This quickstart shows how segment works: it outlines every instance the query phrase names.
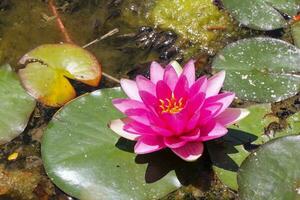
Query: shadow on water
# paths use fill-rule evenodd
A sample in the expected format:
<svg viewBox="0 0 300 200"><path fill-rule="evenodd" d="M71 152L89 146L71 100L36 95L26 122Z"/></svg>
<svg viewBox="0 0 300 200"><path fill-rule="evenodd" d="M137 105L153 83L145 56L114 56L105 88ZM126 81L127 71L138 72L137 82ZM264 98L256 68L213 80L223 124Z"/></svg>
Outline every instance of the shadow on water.
<svg viewBox="0 0 300 200"><path fill-rule="evenodd" d="M158 181L170 172L174 170L177 177L181 184L185 186L189 185L193 185L200 186L204 189L208 189L210 187L209 182L210 184L212 178L211 167L209 159L206 152L195 162L186 162L177 156L169 149L165 149L160 151L148 154L140 155L135 156L135 162L138 164L146 164L147 168L145 174L145 183L153 183ZM120 138L116 144L116 147L124 151L132 153L134 152L134 148L135 142L122 138Z"/></svg>

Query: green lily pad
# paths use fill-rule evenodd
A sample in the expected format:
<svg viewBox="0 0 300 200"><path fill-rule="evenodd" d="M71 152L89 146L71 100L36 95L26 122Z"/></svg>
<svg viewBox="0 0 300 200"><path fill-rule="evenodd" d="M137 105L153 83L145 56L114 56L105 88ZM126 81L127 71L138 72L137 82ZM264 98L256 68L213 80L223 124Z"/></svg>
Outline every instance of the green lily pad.
<svg viewBox="0 0 300 200"><path fill-rule="evenodd" d="M292 30L292 34L294 41L295 47L296 45L299 49L300 47L300 21L296 22L292 25L291 30Z"/></svg>
<svg viewBox="0 0 300 200"><path fill-rule="evenodd" d="M224 48L215 58L213 62L213 68L216 70L225 70L227 74L224 89L235 92L237 96L245 100L260 102L274 102L282 100L295 95L300 89L300 76L296 74L300 73L300 50L296 47L286 42L276 39L271 38L257 37L259 38L244 39L231 44Z"/></svg>
<svg viewBox="0 0 300 200"><path fill-rule="evenodd" d="M248 27L259 30L272 30L281 28L286 27L287 23L281 13L283 13L291 17L297 14L300 8L300 3L296 0L243 0L245 1L237 0L222 0L224 6L232 15L234 17L242 24Z"/></svg>
<svg viewBox="0 0 300 200"><path fill-rule="evenodd" d="M278 199L295 200L300 199L300 172L299 168L300 148L300 135L295 136L290 136L282 137L267 143L262 146L255 152L250 155L242 164L238 174L239 195L242 200L249 200Z"/></svg>
<svg viewBox="0 0 300 200"><path fill-rule="evenodd" d="M252 149L268 141L279 137L288 135L299 134L300 126L300 113L296 113L287 119L288 127L283 130L270 135L265 135L265 129L270 123L279 121L276 117L269 115L271 112L271 108L270 104L262 104L258 105L254 105L247 108L250 112L250 113L247 117L236 124L231 126L227 135L220 139L208 143L208 150L213 163L213 168L221 182L234 190L238 190L237 177L237 172L241 164L250 154Z"/></svg>
<svg viewBox="0 0 300 200"><path fill-rule="evenodd" d="M77 46L69 44L47 44L38 47L26 54L21 58L20 63L25 65L25 68L19 70L19 73L22 83L30 95L31 95L46 105L56 107L61 106L76 96L76 92L70 83L68 79L73 79L91 86L98 86L101 76L101 68L96 58L87 51Z"/></svg>
<svg viewBox="0 0 300 200"><path fill-rule="evenodd" d="M26 93L26 92L22 87L17 75L11 69L9 65L5 65L0 68L0 128L0 144L8 142L23 132L23 131L27 125L29 118L35 107L35 100Z"/></svg>
<svg viewBox="0 0 300 200"><path fill-rule="evenodd" d="M119 137L106 126L110 120L122 117L120 113L111 105L111 99L119 97L125 97L120 88L98 90L90 94L79 97L68 104L56 113L49 125L43 137L42 144L42 156L47 174L56 185L65 192L77 198L86 200L109 199L115 200L132 199L156 199L163 196L176 189L180 185L175 175L169 174L159 181L151 184L146 184L145 177L146 165L135 164L135 154L120 150L115 146Z"/></svg>

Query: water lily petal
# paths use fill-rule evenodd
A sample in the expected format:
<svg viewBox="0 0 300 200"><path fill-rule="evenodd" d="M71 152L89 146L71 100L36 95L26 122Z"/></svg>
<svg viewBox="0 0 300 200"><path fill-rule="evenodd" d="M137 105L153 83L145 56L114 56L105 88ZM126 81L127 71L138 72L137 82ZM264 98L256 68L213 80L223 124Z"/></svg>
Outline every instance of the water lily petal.
<svg viewBox="0 0 300 200"><path fill-rule="evenodd" d="M194 114L189 120L186 124L186 126L184 130L184 132L188 132L194 129L198 125L200 118L201 114L200 109L198 112L197 110Z"/></svg>
<svg viewBox="0 0 300 200"><path fill-rule="evenodd" d="M135 134L144 135L156 135L156 133L152 130L150 126L146 125L134 120L128 120L125 125L124 128L125 131L130 132Z"/></svg>
<svg viewBox="0 0 300 200"><path fill-rule="evenodd" d="M179 148L173 149L171 149L174 153L184 160L187 161L194 161L198 159L202 154L203 152L204 146L202 142L190 142L185 145Z"/></svg>
<svg viewBox="0 0 300 200"><path fill-rule="evenodd" d="M125 123L124 120L118 119L114 120L112 120L109 125L109 128L113 130L116 133L122 137L123 137L130 140L137 140L138 136L139 138L140 136L139 134L135 134L128 132L124 130Z"/></svg>
<svg viewBox="0 0 300 200"><path fill-rule="evenodd" d="M144 105L147 106L148 109L155 113L157 113L158 107L159 102L157 98L151 94L147 92L143 91L139 91L139 93L143 102L144 102Z"/></svg>
<svg viewBox="0 0 300 200"><path fill-rule="evenodd" d="M159 81L164 79L163 78L164 70L160 64L154 61L154 62L151 63L150 70L150 78L153 83L155 84Z"/></svg>
<svg viewBox="0 0 300 200"><path fill-rule="evenodd" d="M225 78L225 71L221 71L219 72L210 78L208 80L206 93L206 97L208 97L213 96L218 94L223 85Z"/></svg>
<svg viewBox="0 0 300 200"><path fill-rule="evenodd" d="M174 89L178 80L178 76L175 70L171 65L167 65L165 70L164 73L163 80L165 81L172 91L174 91Z"/></svg>
<svg viewBox="0 0 300 200"><path fill-rule="evenodd" d="M145 135L143 134L152 135L160 135L166 137L172 136L174 132L172 132L165 127L165 123L153 113L151 112L137 111L136 113L136 109L130 109L129 112L133 112L134 113L129 113L128 116L132 120L125 125L125 130L136 134Z"/></svg>
<svg viewBox="0 0 300 200"><path fill-rule="evenodd" d="M168 130L168 129L157 126L152 125L151 127L154 132L158 135L165 136L163 137L168 137L174 135L172 131Z"/></svg>
<svg viewBox="0 0 300 200"><path fill-rule="evenodd" d="M222 109L223 105L220 103L215 103L213 104L207 105L202 107L202 110L200 112L200 116L198 124L200 125L204 125L212 119L213 119L216 114Z"/></svg>
<svg viewBox="0 0 300 200"><path fill-rule="evenodd" d="M189 92L189 97L191 98L195 95L199 93L206 93L207 87L207 83L208 81L206 76L203 76L200 78L190 87Z"/></svg>
<svg viewBox="0 0 300 200"><path fill-rule="evenodd" d="M184 76L180 76L180 78L179 78L174 90L174 94L176 99L179 100L180 98L184 98L185 99L188 95L188 90L189 88L188 83L189 85L187 78Z"/></svg>
<svg viewBox="0 0 300 200"><path fill-rule="evenodd" d="M223 136L229 131L223 125L212 120L203 127L201 127L201 135L199 139L201 141L205 141L212 140Z"/></svg>
<svg viewBox="0 0 300 200"><path fill-rule="evenodd" d="M214 96L212 96L206 99L205 102L204 106L211 104L217 103L221 103L222 104L222 108L216 113L215 112L215 116L219 115L221 113L227 108L228 108L234 99L235 95L234 93L230 92L225 92Z"/></svg>
<svg viewBox="0 0 300 200"><path fill-rule="evenodd" d="M141 99L139 95L138 89L135 81L127 79L121 79L120 82L120 84L122 88L125 93L129 98L134 100L141 101Z"/></svg>
<svg viewBox="0 0 300 200"><path fill-rule="evenodd" d="M144 109L138 108L132 108L134 109L129 109L125 111L125 115L126 115L131 119L143 124L148 125L150 125L150 119L149 121L148 115L149 111Z"/></svg>
<svg viewBox="0 0 300 200"><path fill-rule="evenodd" d="M179 77L181 75L183 70L180 64L176 61L171 61L168 65L173 67Z"/></svg>
<svg viewBox="0 0 300 200"><path fill-rule="evenodd" d="M137 154L145 154L157 151L162 149L166 147L165 146L163 142L163 139L159 137L149 136L143 136L139 138L134 148L134 152Z"/></svg>
<svg viewBox="0 0 300 200"><path fill-rule="evenodd" d="M153 95L154 96L156 96L156 88L155 84L154 84L148 79L143 76L139 75L136 78L136 83L139 91L145 91Z"/></svg>
<svg viewBox="0 0 300 200"><path fill-rule="evenodd" d="M180 140L181 139L185 141L188 141L189 142L198 140L200 136L200 129L196 129L192 131L191 131L184 135L180 136Z"/></svg>
<svg viewBox="0 0 300 200"><path fill-rule="evenodd" d="M188 100L186 104L186 108L187 108L190 115L190 116L194 114L197 110L200 110L205 101L205 93L199 93L192 98Z"/></svg>
<svg viewBox="0 0 300 200"><path fill-rule="evenodd" d="M246 109L234 108L228 108L218 116L215 119L216 121L224 126L228 126L233 124L246 117L249 113L250 112Z"/></svg>
<svg viewBox="0 0 300 200"><path fill-rule="evenodd" d="M184 146L187 142L185 140L179 139L181 138L174 136L170 136L172 137L164 137L164 143L167 147L172 148L178 148Z"/></svg>
<svg viewBox="0 0 300 200"><path fill-rule="evenodd" d="M156 85L156 95L158 99L164 100L171 97L172 96L172 92L168 85L163 81L161 80L162 81L158 81Z"/></svg>
<svg viewBox="0 0 300 200"><path fill-rule="evenodd" d="M192 86L194 84L196 76L195 78L195 61L191 59L191 60L188 61L185 65L183 69L182 75L184 75L187 79L189 86Z"/></svg>
<svg viewBox="0 0 300 200"><path fill-rule="evenodd" d="M168 127L168 129L173 131L175 133L173 134L179 135L182 133L188 120L188 114L186 110L182 110L181 112L173 114L169 113L162 113L161 116L164 121Z"/></svg>
<svg viewBox="0 0 300 200"><path fill-rule="evenodd" d="M147 108L142 102L130 99L126 99L116 98L118 99L113 99L112 102L115 107L123 113L125 114L128 109L136 108L137 109L143 109L147 110Z"/></svg>

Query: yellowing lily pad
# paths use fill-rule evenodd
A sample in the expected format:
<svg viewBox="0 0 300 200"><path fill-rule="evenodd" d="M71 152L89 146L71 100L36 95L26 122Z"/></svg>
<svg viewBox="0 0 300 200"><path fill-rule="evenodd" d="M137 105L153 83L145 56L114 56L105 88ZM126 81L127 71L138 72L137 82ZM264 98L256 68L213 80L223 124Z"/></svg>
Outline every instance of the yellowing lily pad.
<svg viewBox="0 0 300 200"><path fill-rule="evenodd" d="M23 131L27 125L29 118L35 107L35 100L27 94L25 90L23 89L17 76L11 69L9 65L5 65L0 68L0 128L0 144L8 142L23 132Z"/></svg>
<svg viewBox="0 0 300 200"><path fill-rule="evenodd" d="M22 82L29 94L43 103L48 106L58 107L63 105L76 96L76 92L70 83L68 79L76 80L91 86L98 86L101 76L101 67L95 57L87 51L75 45L69 44L47 44L38 47L26 54L21 58L20 63L25 65L25 68L19 70L19 74Z"/></svg>

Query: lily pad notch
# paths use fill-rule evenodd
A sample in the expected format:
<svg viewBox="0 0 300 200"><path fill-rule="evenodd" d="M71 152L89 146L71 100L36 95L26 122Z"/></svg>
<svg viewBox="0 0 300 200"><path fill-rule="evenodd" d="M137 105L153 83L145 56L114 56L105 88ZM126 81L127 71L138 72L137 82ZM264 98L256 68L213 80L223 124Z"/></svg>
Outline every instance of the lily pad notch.
<svg viewBox="0 0 300 200"><path fill-rule="evenodd" d="M98 86L101 78L101 66L93 55L86 50L78 46L71 44L46 44L38 47L29 52L22 57L19 63L26 66L24 68L20 69L18 73L21 79L21 81L28 93L39 101L48 106L59 107L76 97L76 91L70 83L68 79L75 80L94 87Z"/></svg>

